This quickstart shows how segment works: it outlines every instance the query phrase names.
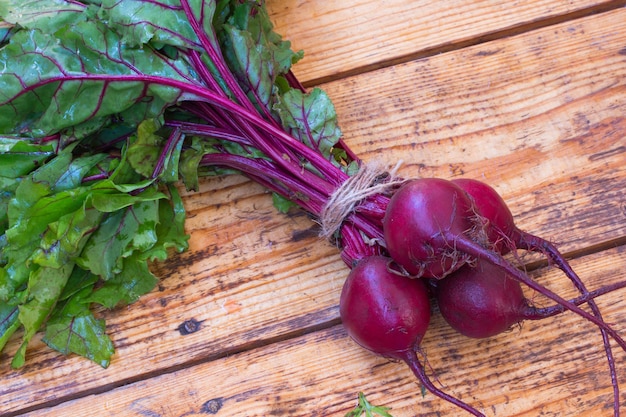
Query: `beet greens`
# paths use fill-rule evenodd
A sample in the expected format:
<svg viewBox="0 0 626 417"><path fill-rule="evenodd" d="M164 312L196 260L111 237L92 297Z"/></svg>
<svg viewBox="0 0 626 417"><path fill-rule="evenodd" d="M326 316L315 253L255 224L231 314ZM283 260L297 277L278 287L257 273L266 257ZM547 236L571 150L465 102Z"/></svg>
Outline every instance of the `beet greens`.
<svg viewBox="0 0 626 417"><path fill-rule="evenodd" d="M64 353L75 352L106 366L113 351L102 322L93 317L88 306L93 303L109 307L134 301L157 282L146 262L165 258L169 247L182 252L187 246L183 225L185 213L174 183L181 180L189 190L197 189L199 176L241 172L275 192L275 203L282 212L297 205L317 217L333 191L357 170L360 162L342 142L334 108L327 95L318 88L306 93L289 68L303 56L274 32L262 2L169 0L157 3L143 0L103 1L99 5L74 1L24 4L12 0L1 17L8 25L0 52L3 70L0 76L0 120L3 193L0 201L7 214L0 218L2 249L0 277L0 350L19 327L25 328L22 346L13 359L13 367L23 365L28 341L46 323L46 343ZM365 248L364 237L381 238L377 220L354 212L349 218L353 232L336 238L347 247ZM77 230L67 234L70 224Z"/></svg>

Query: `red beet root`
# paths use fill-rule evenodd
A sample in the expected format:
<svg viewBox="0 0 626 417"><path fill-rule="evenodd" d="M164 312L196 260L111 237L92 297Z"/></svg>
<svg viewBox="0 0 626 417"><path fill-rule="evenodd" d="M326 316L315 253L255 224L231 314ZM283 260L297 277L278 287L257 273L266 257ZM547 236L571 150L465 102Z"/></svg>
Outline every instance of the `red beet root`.
<svg viewBox="0 0 626 417"><path fill-rule="evenodd" d="M477 416L484 416L468 405L435 387L429 379L416 353L427 329L430 319L430 306L428 290L423 280L416 280L401 276L389 270L391 259L381 256L372 256L359 261L350 273L343 287L340 299L340 312L343 324L349 334L358 344L377 355L403 361L407 364L426 389L438 396Z"/></svg>

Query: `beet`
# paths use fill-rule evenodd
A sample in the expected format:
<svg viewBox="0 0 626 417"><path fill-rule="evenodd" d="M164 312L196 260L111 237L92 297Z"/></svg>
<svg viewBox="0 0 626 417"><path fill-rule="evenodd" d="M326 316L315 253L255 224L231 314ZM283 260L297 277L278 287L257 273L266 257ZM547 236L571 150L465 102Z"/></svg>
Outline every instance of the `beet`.
<svg viewBox="0 0 626 417"><path fill-rule="evenodd" d="M501 254L505 254L512 250L523 249L544 254L551 262L564 272L581 294L588 294L587 289L582 281L555 245L545 239L522 230L515 225L513 216L505 202L495 189L483 182L473 179L454 179L453 182L465 191L473 202L477 215L477 220L496 250ZM619 415L619 391L612 350L606 330L601 329L602 338L609 366L614 389L614 404L615 416ZM592 298L588 303L593 315L601 321L602 317L601 312Z"/></svg>
<svg viewBox="0 0 626 417"><path fill-rule="evenodd" d="M466 265L443 279L436 282L435 289L436 298L441 314L448 324L458 332L466 336L474 338L488 338L506 331L525 320L539 320L554 316L567 310L560 304L544 307L536 307L526 298L519 282L513 279L503 270L483 260L478 260L475 265ZM601 295L626 286L626 282L619 282L615 284L605 286L595 291L587 293L569 302L578 305L587 302Z"/></svg>
<svg viewBox="0 0 626 417"><path fill-rule="evenodd" d="M436 278L440 279L462 266L470 257L454 249L443 235L443 231L460 236L471 230L472 204L466 193L458 186L449 181L436 178L424 178L409 181L400 187L393 195L388 203L383 221L384 238L391 257L411 275L415 277Z"/></svg>
<svg viewBox="0 0 626 417"><path fill-rule="evenodd" d="M427 330L431 316L429 294L425 281L407 278L392 271L392 259L382 256L372 256L360 260L353 268L344 284L340 299L340 313L343 324L351 338L364 348L378 355L405 362L427 390L439 397L454 404L476 416L484 416L480 412L456 398L440 390L429 379L417 354L420 350L420 344Z"/></svg>

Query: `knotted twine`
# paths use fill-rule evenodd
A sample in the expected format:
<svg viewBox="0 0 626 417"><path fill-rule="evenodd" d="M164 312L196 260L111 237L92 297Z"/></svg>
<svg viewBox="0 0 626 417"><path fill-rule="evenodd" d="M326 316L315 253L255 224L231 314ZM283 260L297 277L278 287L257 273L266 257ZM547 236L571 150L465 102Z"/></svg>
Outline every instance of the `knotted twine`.
<svg viewBox="0 0 626 417"><path fill-rule="evenodd" d="M381 163L375 162L366 163L362 162L357 173L350 177L337 188L331 195L322 209L318 220L321 226L321 230L319 236L325 239L330 239L341 226L343 222L354 210L357 204L369 197L380 193L384 193L388 191L394 186L404 182L404 179L397 177L396 173L402 163L399 162L390 170L385 169Z"/></svg>

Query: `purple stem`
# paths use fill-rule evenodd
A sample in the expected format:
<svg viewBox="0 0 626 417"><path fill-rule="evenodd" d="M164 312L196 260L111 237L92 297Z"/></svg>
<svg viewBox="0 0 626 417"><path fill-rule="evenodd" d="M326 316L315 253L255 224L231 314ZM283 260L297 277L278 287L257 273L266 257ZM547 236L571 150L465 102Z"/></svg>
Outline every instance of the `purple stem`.
<svg viewBox="0 0 626 417"><path fill-rule="evenodd" d="M164 168L166 160L177 145L180 140L184 138L183 134L180 129L174 128L167 141L156 163L151 177L152 179L156 178L160 175Z"/></svg>
<svg viewBox="0 0 626 417"><path fill-rule="evenodd" d="M626 281L622 281L604 286L592 291L586 291L581 295L576 298L569 300L572 304L579 305L589 302L598 297L619 289L626 288ZM557 315L567 310L563 305L557 304L547 307L536 307L530 306L524 315L524 319L529 320L538 320Z"/></svg>
<svg viewBox="0 0 626 417"><path fill-rule="evenodd" d="M168 120L165 124L165 126L180 129L185 135L195 135L211 137L222 139L245 146L252 146L252 143L246 138L240 135L238 135L229 130L197 123L185 122L174 120Z"/></svg>
<svg viewBox="0 0 626 417"><path fill-rule="evenodd" d="M304 183L282 172L276 167L272 161L261 159L254 159L242 156L223 153L211 153L206 155L202 159L201 164L205 166L211 165L218 166L227 167L238 170L249 176L264 180L263 185L270 190L278 193L284 197L294 201L309 212L315 215L319 215L326 199L324 195L313 191Z"/></svg>

